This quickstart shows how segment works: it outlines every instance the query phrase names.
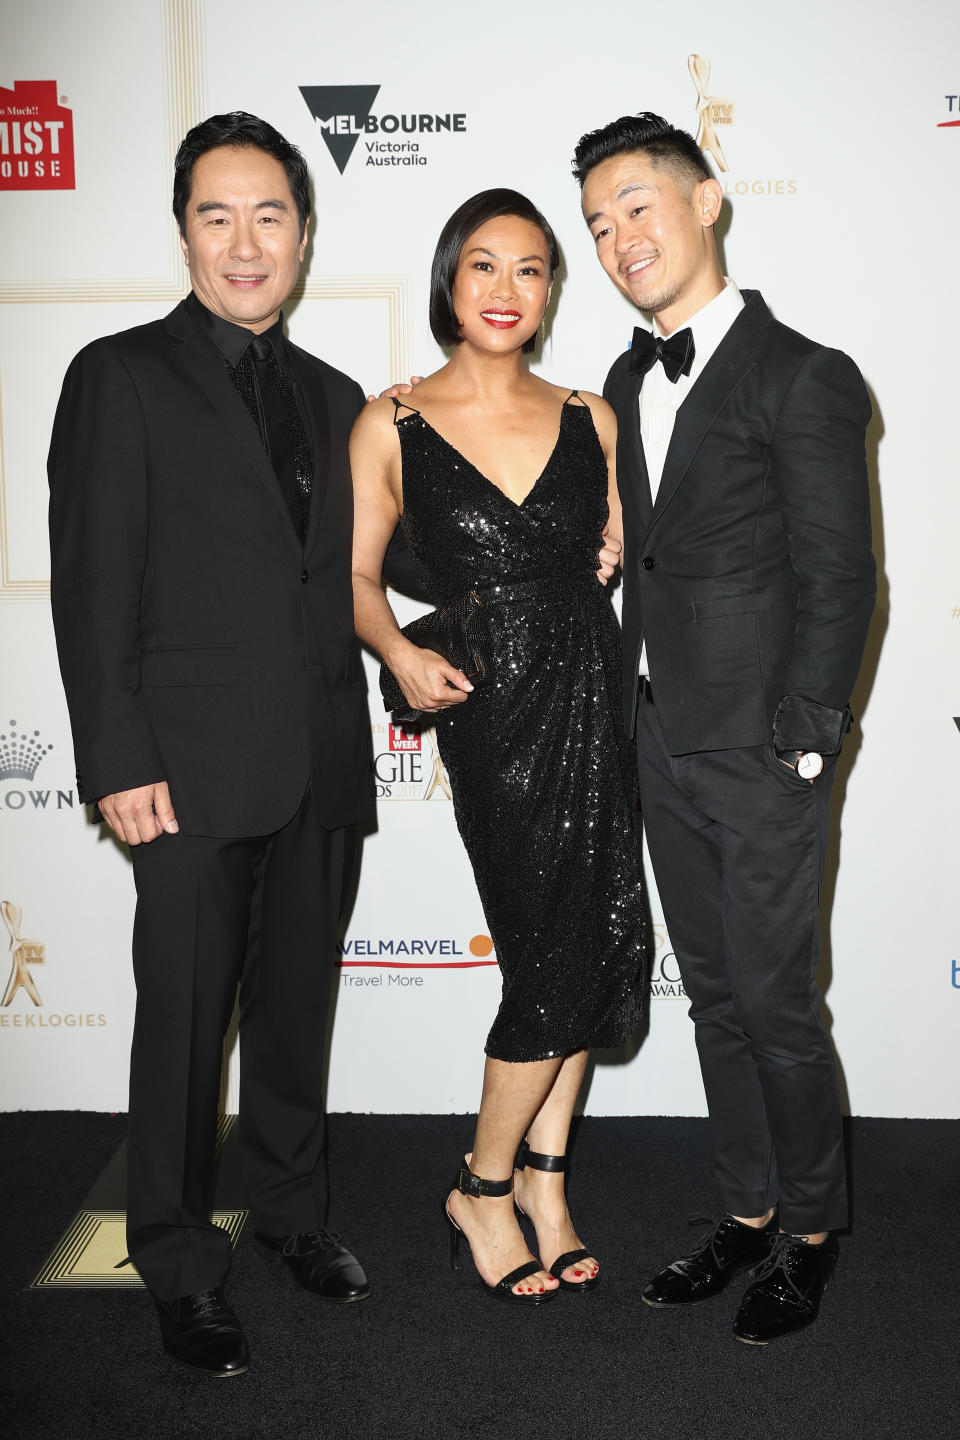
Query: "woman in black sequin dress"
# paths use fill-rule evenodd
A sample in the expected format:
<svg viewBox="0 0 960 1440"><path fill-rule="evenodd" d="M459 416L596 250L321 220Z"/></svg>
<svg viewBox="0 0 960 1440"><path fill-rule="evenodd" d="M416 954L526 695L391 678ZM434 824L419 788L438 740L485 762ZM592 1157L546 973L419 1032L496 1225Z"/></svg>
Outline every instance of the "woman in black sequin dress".
<svg viewBox="0 0 960 1440"><path fill-rule="evenodd" d="M636 783L633 754L621 727L619 629L596 567L605 529L619 540L620 513L613 470L616 422L605 401L531 377L523 362L543 318L558 257L554 233L528 200L512 191L487 191L462 205L443 230L434 261L430 324L439 343L456 346L451 361L403 401L385 398L368 407L357 421L350 448L356 496L354 571L357 632L384 657L413 707L436 714L438 744L452 784L456 820L470 858L503 978L503 1000L487 1039L484 1087L474 1147L445 1202L454 1240L466 1232L477 1268L492 1294L529 1305L552 1297L559 1285L581 1293L599 1280L597 1261L578 1239L566 1207L562 1157L589 1047L622 1045L639 1023L645 934L635 830ZM475 589L482 597L493 635L494 679L477 690L439 654L413 646L399 631L380 584L382 557L401 513L404 533L428 595L440 607ZM511 1193L536 1226L540 1263L533 1259L514 1216ZM525 1136L527 1143L514 1174L514 1155Z"/></svg>

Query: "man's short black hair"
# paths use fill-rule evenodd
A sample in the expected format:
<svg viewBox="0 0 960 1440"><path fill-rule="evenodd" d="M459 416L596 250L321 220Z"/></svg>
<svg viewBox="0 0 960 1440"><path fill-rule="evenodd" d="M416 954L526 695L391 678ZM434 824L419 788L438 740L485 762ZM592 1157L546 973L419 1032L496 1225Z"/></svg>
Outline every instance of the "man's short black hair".
<svg viewBox="0 0 960 1440"><path fill-rule="evenodd" d="M267 122L247 112L238 111L210 117L191 129L180 144L175 159L173 194L173 211L181 234L185 234L186 211L191 192L193 165L206 152L219 147L257 148L272 156L283 166L298 211L301 239L311 211L307 165L302 153Z"/></svg>
<svg viewBox="0 0 960 1440"><path fill-rule="evenodd" d="M531 223L541 230L546 242L551 279L560 264L559 248L552 228L542 214L527 197L510 188L495 188L481 192L464 202L451 216L444 226L438 241L432 264L429 315L430 328L438 344L442 346L454 346L463 342L454 308L453 288L462 249L468 237L488 221L503 216L515 216ZM522 349L525 353L535 350L536 335L524 342Z"/></svg>
<svg viewBox="0 0 960 1440"><path fill-rule="evenodd" d="M671 125L661 117L650 112L642 112L634 116L624 116L601 128L583 135L577 144L572 165L574 175L581 188L591 170L610 157L633 153L647 155L655 167L668 170L678 182L690 188L705 179L713 178L705 158L692 135Z"/></svg>

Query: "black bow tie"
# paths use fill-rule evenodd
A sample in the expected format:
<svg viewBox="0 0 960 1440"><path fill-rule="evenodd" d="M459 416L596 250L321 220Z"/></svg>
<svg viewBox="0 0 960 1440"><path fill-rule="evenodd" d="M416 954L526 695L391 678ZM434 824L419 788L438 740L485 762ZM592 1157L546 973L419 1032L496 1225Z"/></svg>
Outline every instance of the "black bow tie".
<svg viewBox="0 0 960 1440"><path fill-rule="evenodd" d="M655 336L644 328L636 327L633 333L629 370L633 373L643 375L659 360L662 364L667 377L674 384L681 374L686 375L691 371L695 350L692 331L688 326L665 339Z"/></svg>

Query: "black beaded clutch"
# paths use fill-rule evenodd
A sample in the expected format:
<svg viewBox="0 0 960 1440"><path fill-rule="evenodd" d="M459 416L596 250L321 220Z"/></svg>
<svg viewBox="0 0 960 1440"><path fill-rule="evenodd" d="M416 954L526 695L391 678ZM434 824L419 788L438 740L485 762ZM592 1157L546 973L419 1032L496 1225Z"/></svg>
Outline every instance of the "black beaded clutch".
<svg viewBox="0 0 960 1440"><path fill-rule="evenodd" d="M403 627L401 633L414 644L442 655L451 664L462 671L475 687L483 686L492 678L493 668L492 644L486 611L477 593L472 591L447 605L430 612ZM394 713L395 720L401 724L420 722L425 713L410 706L396 678L386 665L382 663L380 671L380 687L385 709Z"/></svg>

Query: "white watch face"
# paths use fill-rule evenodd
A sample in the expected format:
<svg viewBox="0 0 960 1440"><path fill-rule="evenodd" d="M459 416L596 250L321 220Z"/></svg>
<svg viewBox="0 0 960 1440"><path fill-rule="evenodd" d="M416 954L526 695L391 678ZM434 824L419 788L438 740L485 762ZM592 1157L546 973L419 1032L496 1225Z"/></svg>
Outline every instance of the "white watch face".
<svg viewBox="0 0 960 1440"><path fill-rule="evenodd" d="M815 752L807 752L799 758L796 766L798 775L807 780L812 780L820 774L823 768L823 761L821 755Z"/></svg>

